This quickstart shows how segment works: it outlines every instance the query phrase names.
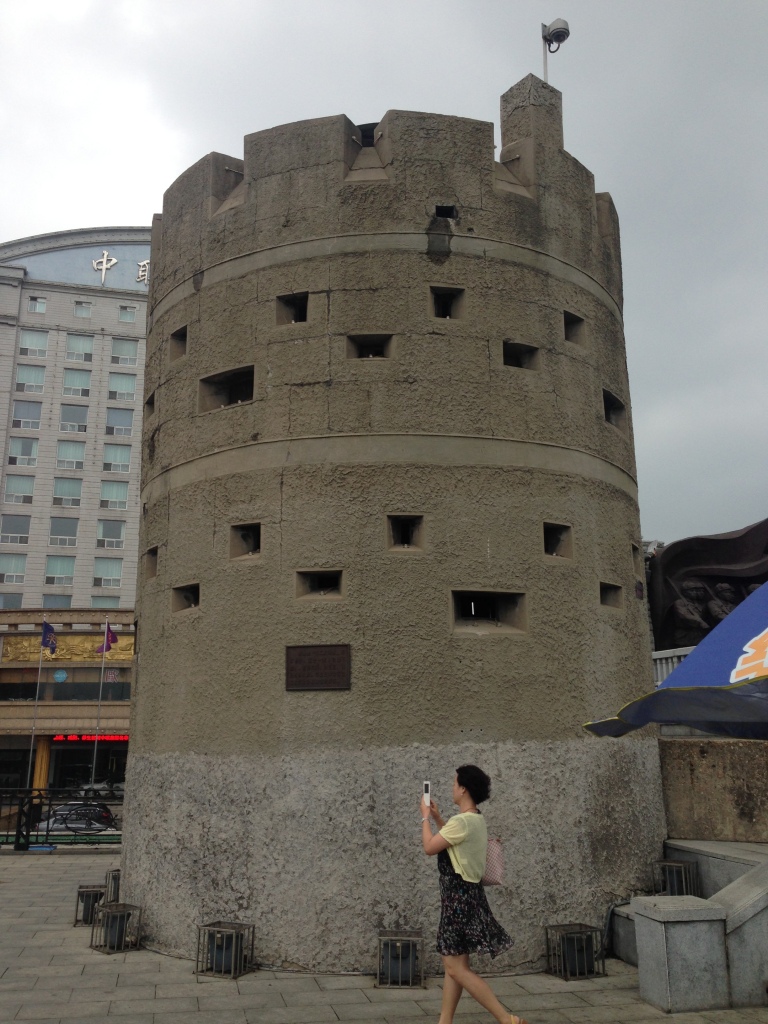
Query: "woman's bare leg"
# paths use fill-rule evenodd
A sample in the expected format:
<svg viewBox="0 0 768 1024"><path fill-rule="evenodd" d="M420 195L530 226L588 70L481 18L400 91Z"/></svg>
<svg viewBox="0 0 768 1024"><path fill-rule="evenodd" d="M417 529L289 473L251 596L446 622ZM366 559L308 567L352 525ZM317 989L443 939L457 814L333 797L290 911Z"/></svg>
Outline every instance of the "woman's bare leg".
<svg viewBox="0 0 768 1024"><path fill-rule="evenodd" d="M460 956L443 956L443 961L446 974L458 987L459 995L462 989L466 990L477 1002L490 1012L500 1024L510 1024L515 1019L499 1001L486 981L476 974L470 969L468 955L464 954ZM444 1020L441 1014L440 1024L451 1024L453 1010L450 1016ZM445 989L444 987L443 1005L445 1009ZM459 1001L457 997L453 1009Z"/></svg>
<svg viewBox="0 0 768 1024"><path fill-rule="evenodd" d="M452 1024L454 1018L454 1014L463 990L461 986L451 975L446 966L445 971L442 995L441 1013L439 1020L439 1024ZM451 958L443 957L444 965L446 960Z"/></svg>

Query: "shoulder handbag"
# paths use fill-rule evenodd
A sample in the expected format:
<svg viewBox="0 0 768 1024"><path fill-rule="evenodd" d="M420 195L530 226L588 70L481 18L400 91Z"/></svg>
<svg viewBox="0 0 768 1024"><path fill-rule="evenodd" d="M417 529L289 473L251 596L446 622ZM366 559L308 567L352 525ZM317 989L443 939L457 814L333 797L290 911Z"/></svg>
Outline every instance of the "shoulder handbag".
<svg viewBox="0 0 768 1024"><path fill-rule="evenodd" d="M504 884L504 861L502 843L499 838L489 838L487 848L485 872L480 882L485 886Z"/></svg>

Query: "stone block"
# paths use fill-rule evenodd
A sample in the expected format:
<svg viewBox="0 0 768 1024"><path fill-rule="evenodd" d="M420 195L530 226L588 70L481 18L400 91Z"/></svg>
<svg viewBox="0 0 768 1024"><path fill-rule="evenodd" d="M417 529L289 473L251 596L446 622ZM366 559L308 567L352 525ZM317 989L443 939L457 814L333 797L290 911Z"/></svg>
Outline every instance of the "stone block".
<svg viewBox="0 0 768 1024"><path fill-rule="evenodd" d="M692 896L670 897L657 896L634 898L630 904L635 916L635 923L641 998L666 1012L678 1012L716 1009L729 1007L728 979L725 944L725 910L708 901Z"/></svg>

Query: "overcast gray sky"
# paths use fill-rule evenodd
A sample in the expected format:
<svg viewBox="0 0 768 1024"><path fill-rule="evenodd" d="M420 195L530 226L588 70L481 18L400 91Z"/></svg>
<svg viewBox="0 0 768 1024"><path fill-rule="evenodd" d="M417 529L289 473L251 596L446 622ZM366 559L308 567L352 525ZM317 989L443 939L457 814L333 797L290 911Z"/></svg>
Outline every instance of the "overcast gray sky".
<svg viewBox="0 0 768 1024"><path fill-rule="evenodd" d="M305 0L36 0L32 5L0 0L0 241L72 227L148 224L162 206L162 193L180 172L211 149L241 156L243 135L284 122L345 112L356 123L376 121L390 108L432 111L492 121L498 126L498 95L529 72L541 74L540 24L561 16L570 22L571 38L550 61L550 82L564 93L565 147L595 174L597 189L612 193L621 220L625 290L625 319L644 537L667 539L733 530L768 516L766 349L768 345L766 295L768 175L768 1L758 0Z"/></svg>

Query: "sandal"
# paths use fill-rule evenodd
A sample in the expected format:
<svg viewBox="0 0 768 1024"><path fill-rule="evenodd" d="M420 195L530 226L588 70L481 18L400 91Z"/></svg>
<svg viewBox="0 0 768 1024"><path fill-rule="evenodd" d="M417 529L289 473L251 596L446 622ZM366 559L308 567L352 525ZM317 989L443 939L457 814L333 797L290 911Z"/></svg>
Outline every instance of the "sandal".
<svg viewBox="0 0 768 1024"><path fill-rule="evenodd" d="M516 1015L512 1014L510 1018L510 1024L528 1024L528 1022L523 1018Z"/></svg>

